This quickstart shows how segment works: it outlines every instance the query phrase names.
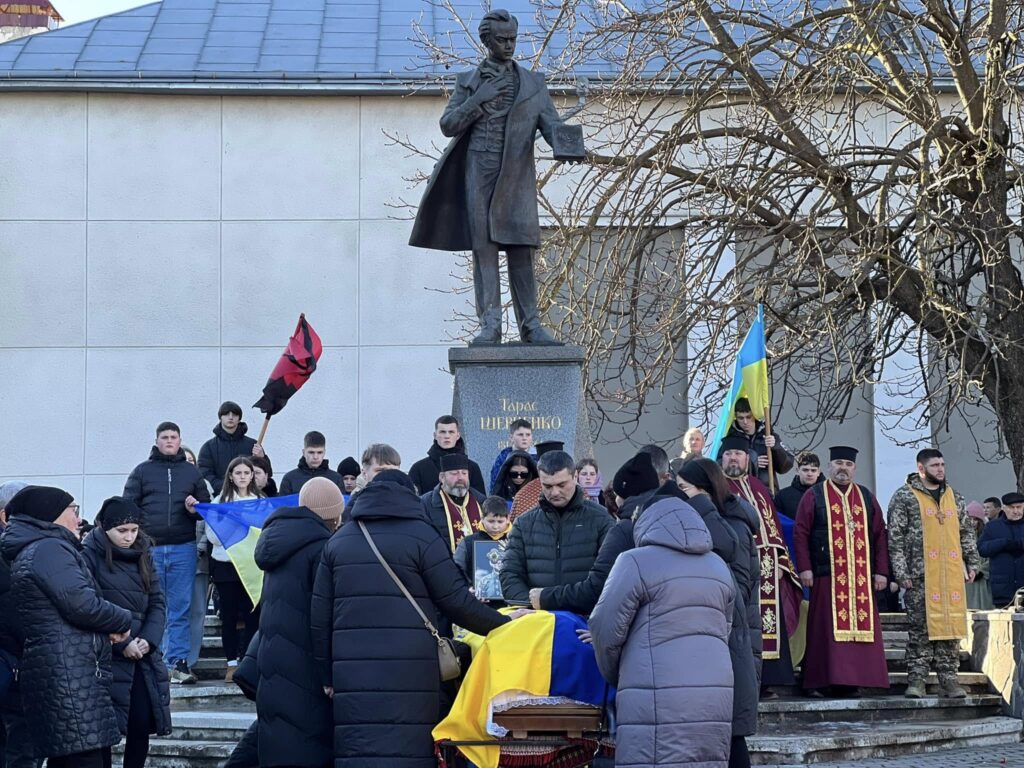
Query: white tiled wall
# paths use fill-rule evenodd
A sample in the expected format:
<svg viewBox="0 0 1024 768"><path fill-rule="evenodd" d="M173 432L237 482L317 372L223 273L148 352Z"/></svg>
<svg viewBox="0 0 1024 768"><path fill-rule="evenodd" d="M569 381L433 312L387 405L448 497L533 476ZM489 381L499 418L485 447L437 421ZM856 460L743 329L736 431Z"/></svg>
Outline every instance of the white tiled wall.
<svg viewBox="0 0 1024 768"><path fill-rule="evenodd" d="M401 176L430 171L431 161L388 149L380 127L393 125L443 141L435 125L443 102L433 99L285 98L35 94L4 94L0 99L0 134L31 137L27 151L5 155L0 183L0 482L13 477L65 486L94 514L103 498L120 491L127 473L148 455L156 424L166 418L180 423L184 441L197 451L216 423L216 407L225 398L242 403L252 435L259 431L263 415L251 408L303 311L326 345L319 370L272 424L265 443L279 477L300 457L302 435L313 428L325 432L332 465L373 441L391 441L410 465L427 450L434 418L451 408L451 376L443 373L454 311L469 311L469 297L441 293L465 277L450 256L407 247L410 224L396 213L397 196L409 186Z"/></svg>

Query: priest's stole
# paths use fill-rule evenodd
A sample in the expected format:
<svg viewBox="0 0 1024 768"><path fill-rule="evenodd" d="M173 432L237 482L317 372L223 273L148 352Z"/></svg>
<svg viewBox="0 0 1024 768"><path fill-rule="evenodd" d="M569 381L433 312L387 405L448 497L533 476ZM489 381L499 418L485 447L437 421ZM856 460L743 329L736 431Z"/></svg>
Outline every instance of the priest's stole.
<svg viewBox="0 0 1024 768"><path fill-rule="evenodd" d="M919 504L922 523L925 572L924 589L928 636L929 640L957 640L966 637L966 592L964 567L962 558L958 512L953 489L947 485L938 505L930 495L910 487Z"/></svg>
<svg viewBox="0 0 1024 768"><path fill-rule="evenodd" d="M844 492L827 479L824 489L828 515L831 571L833 634L836 642L857 642L870 643L874 641L874 610L872 588L870 533L870 513L858 486L852 482Z"/></svg>

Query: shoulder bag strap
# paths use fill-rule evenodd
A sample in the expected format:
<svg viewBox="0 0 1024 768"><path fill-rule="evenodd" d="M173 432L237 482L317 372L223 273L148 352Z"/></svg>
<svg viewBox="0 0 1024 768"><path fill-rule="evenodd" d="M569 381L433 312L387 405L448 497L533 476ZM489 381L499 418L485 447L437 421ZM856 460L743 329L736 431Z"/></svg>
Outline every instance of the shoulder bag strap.
<svg viewBox="0 0 1024 768"><path fill-rule="evenodd" d="M428 631L437 639L440 641L439 635L437 630L429 620L413 597L399 578L384 559L381 554L364 523L358 520L358 525L375 556L391 578L411 604L419 615Z"/></svg>

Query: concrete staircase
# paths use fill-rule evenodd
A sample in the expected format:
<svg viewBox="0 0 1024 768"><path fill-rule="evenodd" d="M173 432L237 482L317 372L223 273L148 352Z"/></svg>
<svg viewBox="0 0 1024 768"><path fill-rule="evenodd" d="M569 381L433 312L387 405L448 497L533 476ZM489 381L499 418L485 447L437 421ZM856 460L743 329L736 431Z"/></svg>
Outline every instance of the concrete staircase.
<svg viewBox="0 0 1024 768"><path fill-rule="evenodd" d="M959 700L940 699L937 695L937 679L932 673L927 682L928 696L918 700L905 699L902 695L907 685L906 660L907 624L903 614L882 614L883 636L891 686L889 690L863 691L863 697L846 699L808 699L793 691L793 695L760 703L759 733L747 740L754 765L788 766L803 765L832 761L890 757L959 748L1014 743L1021 741L1021 721L1000 715L1000 697L991 693L987 678L982 674L968 671L969 654L961 653L960 683L968 693L968 698Z"/></svg>
<svg viewBox="0 0 1024 768"><path fill-rule="evenodd" d="M835 699L808 699L794 691L776 700L761 702L759 733L748 740L753 765L796 766L839 760L886 757L968 747L1013 743L1021 740L1021 720L1000 716L1000 696L991 694L984 674L967 672L967 655L962 654L960 683L969 693L967 700L938 699L934 674L928 682L930 696L919 700L904 699L902 693L906 685L905 645L907 638L905 618L899 614L883 614L882 623L892 689L867 693L863 698ZM233 684L223 683L226 666L219 638L219 619L208 616L202 658L196 670L201 679L196 686L171 686L173 731L169 737L152 740L148 765L154 768L214 768L221 765L255 717L255 708Z"/></svg>

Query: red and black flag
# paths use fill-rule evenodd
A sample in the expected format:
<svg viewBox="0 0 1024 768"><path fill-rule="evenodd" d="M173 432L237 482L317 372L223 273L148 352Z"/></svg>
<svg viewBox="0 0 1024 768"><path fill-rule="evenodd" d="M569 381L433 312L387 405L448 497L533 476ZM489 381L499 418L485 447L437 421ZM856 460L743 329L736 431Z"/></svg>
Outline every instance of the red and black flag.
<svg viewBox="0 0 1024 768"><path fill-rule="evenodd" d="M302 314L299 319L297 327L281 357L274 368L264 389L262 398L252 406L259 408L268 418L280 412L294 393L298 391L315 370L322 351L321 340Z"/></svg>

